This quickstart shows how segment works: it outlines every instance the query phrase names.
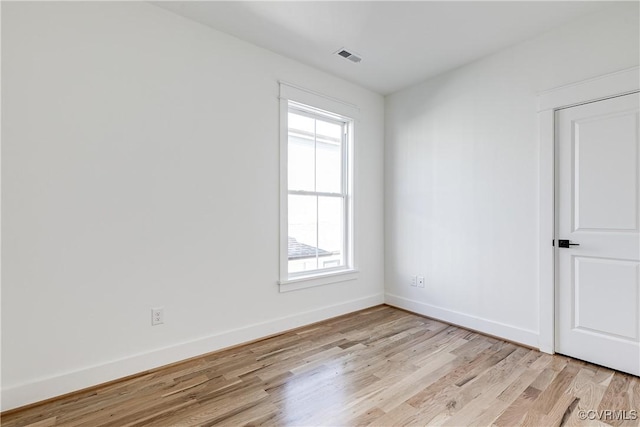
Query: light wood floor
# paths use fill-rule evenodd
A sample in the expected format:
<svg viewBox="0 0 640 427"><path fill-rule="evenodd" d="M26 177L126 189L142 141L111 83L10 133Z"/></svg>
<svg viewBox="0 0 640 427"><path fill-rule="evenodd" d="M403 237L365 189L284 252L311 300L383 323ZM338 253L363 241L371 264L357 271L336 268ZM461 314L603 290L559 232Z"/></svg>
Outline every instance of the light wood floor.
<svg viewBox="0 0 640 427"><path fill-rule="evenodd" d="M640 417L640 378L557 355L552 356L385 306L380 306L330 320L248 345L212 354L135 378L6 415L2 419L2 426L106 426L315 425L434 425L466 426L470 425L525 426L592 425L637 426L639 421L624 418ZM580 415L601 420L581 420Z"/></svg>

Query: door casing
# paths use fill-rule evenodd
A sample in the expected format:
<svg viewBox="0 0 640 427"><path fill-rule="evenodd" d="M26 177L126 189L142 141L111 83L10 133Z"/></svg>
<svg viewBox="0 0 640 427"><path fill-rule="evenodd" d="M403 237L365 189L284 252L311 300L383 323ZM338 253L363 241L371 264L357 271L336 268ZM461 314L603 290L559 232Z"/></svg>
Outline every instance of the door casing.
<svg viewBox="0 0 640 427"><path fill-rule="evenodd" d="M552 243L555 238L555 218L556 214L555 201L556 186L555 173L555 110L632 93L640 92L640 66L628 69L542 92L538 94L539 143L540 151L539 190L539 330L538 348L543 352L553 354L555 349L555 315L557 308L557 298L555 258L555 249Z"/></svg>

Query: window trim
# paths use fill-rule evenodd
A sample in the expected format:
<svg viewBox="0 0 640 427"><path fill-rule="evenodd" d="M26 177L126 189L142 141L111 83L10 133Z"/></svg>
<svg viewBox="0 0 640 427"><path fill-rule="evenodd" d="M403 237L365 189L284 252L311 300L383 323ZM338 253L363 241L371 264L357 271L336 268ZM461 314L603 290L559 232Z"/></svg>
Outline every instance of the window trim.
<svg viewBox="0 0 640 427"><path fill-rule="evenodd" d="M358 279L358 272L356 268L354 233L355 224L354 209L354 165L353 161L355 148L354 139L354 130L358 109L353 105L295 86L280 82L280 244L279 259L280 257L279 282L280 292L288 291ZM290 107L297 110L301 106L301 112L320 116L339 123L346 123L346 140L342 145L343 152L342 177L343 181L342 189L343 193L331 193L330 195L344 198L344 243L345 251L344 255L345 265L338 268L320 269L309 272L298 272L290 275L288 271L288 197L290 193L288 187L288 115ZM316 194L323 192L310 192ZM305 193L300 191L294 193Z"/></svg>

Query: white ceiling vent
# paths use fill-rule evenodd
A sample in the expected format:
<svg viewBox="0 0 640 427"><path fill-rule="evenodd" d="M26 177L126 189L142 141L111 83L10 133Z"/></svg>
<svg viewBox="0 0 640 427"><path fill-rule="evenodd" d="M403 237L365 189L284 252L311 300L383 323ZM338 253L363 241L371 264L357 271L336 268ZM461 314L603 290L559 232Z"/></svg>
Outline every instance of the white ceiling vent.
<svg viewBox="0 0 640 427"><path fill-rule="evenodd" d="M355 63L357 63L361 62L362 58L358 55L354 53L343 48L342 48L335 52L335 54L336 54Z"/></svg>

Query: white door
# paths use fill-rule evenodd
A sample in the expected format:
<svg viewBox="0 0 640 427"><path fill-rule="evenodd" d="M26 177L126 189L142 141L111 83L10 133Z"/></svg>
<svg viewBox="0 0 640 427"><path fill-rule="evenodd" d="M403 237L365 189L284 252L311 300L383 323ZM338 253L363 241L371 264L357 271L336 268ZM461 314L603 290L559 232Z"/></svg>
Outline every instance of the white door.
<svg viewBox="0 0 640 427"><path fill-rule="evenodd" d="M557 296L556 319L556 352L640 376L640 193L639 95L636 93L556 111L556 206L557 210L555 243ZM560 239L571 242L571 247L560 247Z"/></svg>

